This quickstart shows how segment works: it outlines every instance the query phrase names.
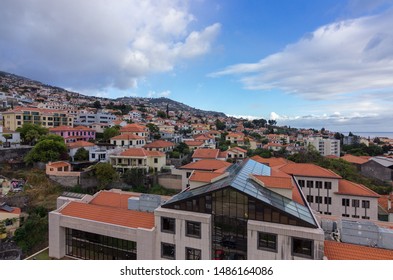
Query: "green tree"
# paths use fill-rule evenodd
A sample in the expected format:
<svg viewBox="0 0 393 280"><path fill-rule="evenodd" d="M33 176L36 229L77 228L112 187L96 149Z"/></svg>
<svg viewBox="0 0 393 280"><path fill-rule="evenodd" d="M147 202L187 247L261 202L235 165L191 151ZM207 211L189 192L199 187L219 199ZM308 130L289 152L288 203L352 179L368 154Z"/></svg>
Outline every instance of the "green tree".
<svg viewBox="0 0 393 280"><path fill-rule="evenodd" d="M162 118L167 118L167 114L163 111L158 111L157 113L157 117Z"/></svg>
<svg viewBox="0 0 393 280"><path fill-rule="evenodd" d="M21 136L22 142L27 144L34 145L42 135L47 135L49 131L48 129L36 124L26 123L24 123L22 127L18 128L17 129Z"/></svg>
<svg viewBox="0 0 393 280"><path fill-rule="evenodd" d="M123 178L124 182L134 187L139 187L145 185L143 184L144 180L144 173L142 169L129 169L124 173Z"/></svg>
<svg viewBox="0 0 393 280"><path fill-rule="evenodd" d="M182 142L178 144L174 149L174 151L176 151L182 154L185 154L186 155L190 153L190 151L189 147L186 143Z"/></svg>
<svg viewBox="0 0 393 280"><path fill-rule="evenodd" d="M277 123L277 121L275 120L268 120L268 124L271 126L275 126Z"/></svg>
<svg viewBox="0 0 393 280"><path fill-rule="evenodd" d="M120 127L116 125L116 126L106 128L103 133L103 139L105 142L109 142L111 140L109 139L118 135L120 135Z"/></svg>
<svg viewBox="0 0 393 280"><path fill-rule="evenodd" d="M35 162L45 162L52 161L63 160L68 158L67 152L67 148L62 137L57 135L47 135L42 137L41 137L39 141L33 148L25 157L24 159L26 163L31 164Z"/></svg>
<svg viewBox="0 0 393 280"><path fill-rule="evenodd" d="M97 109L101 109L102 108L101 104L99 100L97 100L93 103L93 107Z"/></svg>
<svg viewBox="0 0 393 280"><path fill-rule="evenodd" d="M74 160L77 161L85 161L89 160L89 151L82 147L78 149L74 156Z"/></svg>
<svg viewBox="0 0 393 280"><path fill-rule="evenodd" d="M218 119L216 119L215 124L217 130L225 130L226 126L225 123L224 123Z"/></svg>
<svg viewBox="0 0 393 280"><path fill-rule="evenodd" d="M48 210L41 206L29 210L29 216L23 225L15 231L14 240L17 244L22 250L24 252L28 254L33 251L37 251L45 247L45 243L48 237Z"/></svg>
<svg viewBox="0 0 393 280"><path fill-rule="evenodd" d="M98 178L99 183L99 187L102 189L106 187L111 183L115 181L119 178L118 174L114 168L108 163L99 163L95 165L94 169L97 180Z"/></svg>

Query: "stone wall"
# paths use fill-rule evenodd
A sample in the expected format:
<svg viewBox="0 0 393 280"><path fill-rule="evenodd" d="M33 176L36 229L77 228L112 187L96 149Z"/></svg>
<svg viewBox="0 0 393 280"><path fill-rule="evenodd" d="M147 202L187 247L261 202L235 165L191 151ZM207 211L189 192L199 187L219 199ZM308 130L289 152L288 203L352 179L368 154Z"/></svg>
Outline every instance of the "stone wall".
<svg viewBox="0 0 393 280"><path fill-rule="evenodd" d="M179 175L163 174L158 176L158 184L168 189L182 190L182 183L181 176Z"/></svg>
<svg viewBox="0 0 393 280"><path fill-rule="evenodd" d="M90 175L89 172L75 172L75 176L70 176L71 172L67 172L66 176L56 175L49 175L49 178L54 181L65 187L73 187L79 184L82 188L86 188L95 187L98 185L98 181L95 177Z"/></svg>
<svg viewBox="0 0 393 280"><path fill-rule="evenodd" d="M13 148L1 148L0 151L0 163L5 163L11 160L16 161L24 160L23 159L25 156L32 148L31 146L23 146L25 147Z"/></svg>

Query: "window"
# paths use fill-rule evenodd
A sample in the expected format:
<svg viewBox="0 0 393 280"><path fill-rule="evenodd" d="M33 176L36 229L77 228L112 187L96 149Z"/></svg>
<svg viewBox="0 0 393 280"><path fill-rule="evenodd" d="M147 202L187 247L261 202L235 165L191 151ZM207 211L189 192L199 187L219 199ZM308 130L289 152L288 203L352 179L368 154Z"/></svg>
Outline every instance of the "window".
<svg viewBox="0 0 393 280"><path fill-rule="evenodd" d="M359 218L359 215L352 215L352 218Z"/></svg>
<svg viewBox="0 0 393 280"><path fill-rule="evenodd" d="M299 186L303 188L305 185L305 180L298 180L298 182Z"/></svg>
<svg viewBox="0 0 393 280"><path fill-rule="evenodd" d="M327 189L331 189L332 187L332 183L330 182L325 182L324 184L324 188Z"/></svg>
<svg viewBox="0 0 393 280"><path fill-rule="evenodd" d="M370 208L370 201L366 200L362 200L362 208Z"/></svg>
<svg viewBox="0 0 393 280"><path fill-rule="evenodd" d="M187 172L186 175L187 179L188 178L191 176L191 172Z"/></svg>
<svg viewBox="0 0 393 280"><path fill-rule="evenodd" d="M313 188L314 182L312 181L307 181L307 188Z"/></svg>
<svg viewBox="0 0 393 280"><path fill-rule="evenodd" d="M185 248L186 252L186 260L201 260L201 250L192 248L187 248L187 247Z"/></svg>
<svg viewBox="0 0 393 280"><path fill-rule="evenodd" d="M316 196L315 199L315 203L322 203L322 197L320 196Z"/></svg>
<svg viewBox="0 0 393 280"><path fill-rule="evenodd" d="M349 199L343 198L342 201L342 206L349 206Z"/></svg>
<svg viewBox="0 0 393 280"><path fill-rule="evenodd" d="M11 219L5 219L5 223L4 221L5 226L9 226L13 225L13 220Z"/></svg>
<svg viewBox="0 0 393 280"><path fill-rule="evenodd" d="M359 207L360 204L358 199L353 199L352 202L352 207Z"/></svg>
<svg viewBox="0 0 393 280"><path fill-rule="evenodd" d="M186 221L186 236L198 238L201 238L201 224L200 222Z"/></svg>
<svg viewBox="0 0 393 280"><path fill-rule="evenodd" d="M362 219L367 219L367 220L371 218L367 216L362 216Z"/></svg>
<svg viewBox="0 0 393 280"><path fill-rule="evenodd" d="M292 240L292 255L296 256L309 258L313 258L313 242L312 240L297 238L293 237Z"/></svg>
<svg viewBox="0 0 393 280"><path fill-rule="evenodd" d="M175 233L175 220L174 218L162 217L161 218L161 231L164 232L171 233Z"/></svg>
<svg viewBox="0 0 393 280"><path fill-rule="evenodd" d="M171 259L175 259L175 245L173 244L166 243L162 242L161 245L161 257L164 258Z"/></svg>
<svg viewBox="0 0 393 280"><path fill-rule="evenodd" d="M268 233L260 232L258 232L258 249L263 250L265 250L277 252L277 235Z"/></svg>
<svg viewBox="0 0 393 280"><path fill-rule="evenodd" d="M16 119L20 120L21 118L21 116L20 115L16 115Z"/></svg>
<svg viewBox="0 0 393 280"><path fill-rule="evenodd" d="M318 189L322 189L322 181L316 181L316 188Z"/></svg>
<svg viewBox="0 0 393 280"><path fill-rule="evenodd" d="M158 162L158 158L154 158L154 163L157 164Z"/></svg>
<svg viewBox="0 0 393 280"><path fill-rule="evenodd" d="M324 203L327 204L331 205L332 204L332 200L331 197L324 197Z"/></svg>
<svg viewBox="0 0 393 280"><path fill-rule="evenodd" d="M342 214L342 217L349 217L351 215L347 214Z"/></svg>
<svg viewBox="0 0 393 280"><path fill-rule="evenodd" d="M331 215L331 212L324 212L325 215Z"/></svg>
<svg viewBox="0 0 393 280"><path fill-rule="evenodd" d="M307 202L312 203L313 203L313 196L311 195L307 195L306 200L307 198Z"/></svg>

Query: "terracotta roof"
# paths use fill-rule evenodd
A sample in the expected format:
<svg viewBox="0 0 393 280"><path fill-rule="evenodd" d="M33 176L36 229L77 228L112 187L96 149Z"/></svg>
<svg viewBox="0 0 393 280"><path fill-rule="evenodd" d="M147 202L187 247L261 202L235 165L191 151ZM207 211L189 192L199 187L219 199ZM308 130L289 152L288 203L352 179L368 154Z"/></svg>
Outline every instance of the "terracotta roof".
<svg viewBox="0 0 393 280"><path fill-rule="evenodd" d="M387 212L393 213L393 207L392 209L393 199L393 194L388 194L390 195L381 195L378 199L378 203L380 207L381 207ZM389 199L391 202L391 207L389 210Z"/></svg>
<svg viewBox="0 0 393 280"><path fill-rule="evenodd" d="M339 157L335 155L328 155L324 157L327 157L325 158L334 159L338 159Z"/></svg>
<svg viewBox="0 0 393 280"><path fill-rule="evenodd" d="M195 171L190 177L189 179L190 181L203 182L209 183L216 178L221 176L226 173L220 172L213 172L199 171Z"/></svg>
<svg viewBox="0 0 393 280"><path fill-rule="evenodd" d="M98 193L94 196L94 198L88 203L94 205L98 205L112 207L126 209L128 209L128 198L133 197L135 197L135 195L127 193L122 192L120 193L109 191L102 191Z"/></svg>
<svg viewBox="0 0 393 280"><path fill-rule="evenodd" d="M71 149L75 148L86 147L90 147L95 146L95 144L90 142L84 141L75 141L77 142L67 143L67 147Z"/></svg>
<svg viewBox="0 0 393 280"><path fill-rule="evenodd" d="M120 134L122 135L115 136L109 139L114 140L140 140L145 139L144 137L132 134Z"/></svg>
<svg viewBox="0 0 393 280"><path fill-rule="evenodd" d="M62 161L60 161L56 162L48 163L49 166L54 167L60 167L69 166L70 164L66 162Z"/></svg>
<svg viewBox="0 0 393 280"><path fill-rule="evenodd" d="M287 164L280 168L280 170L288 174L293 175L309 177L335 178L338 179L342 177L338 175L332 171L318 166L314 164L304 163L289 163L291 164Z"/></svg>
<svg viewBox="0 0 393 280"><path fill-rule="evenodd" d="M294 186L292 190L292 200L304 206L306 206L299 189L295 186Z"/></svg>
<svg viewBox="0 0 393 280"><path fill-rule="evenodd" d="M379 197L379 195L373 191L363 185L352 182L347 180L341 179L339 182L338 190L337 194L350 195L358 196L375 197Z"/></svg>
<svg viewBox="0 0 393 280"><path fill-rule="evenodd" d="M13 214L17 215L21 214L21 209L17 207L9 207L13 209L11 210L13 211L9 212L0 208L0 212Z"/></svg>
<svg viewBox="0 0 393 280"><path fill-rule="evenodd" d="M219 149L196 149L193 154L192 157L192 158L196 158L213 159L217 159L218 156L220 151Z"/></svg>
<svg viewBox="0 0 393 280"><path fill-rule="evenodd" d="M151 156L160 157L165 156L165 153L158 151L149 151L142 148L130 148L120 153L120 156L137 157L146 157Z"/></svg>
<svg viewBox="0 0 393 280"><path fill-rule="evenodd" d="M222 152L221 150L218 155L218 158L227 158L227 152L225 151Z"/></svg>
<svg viewBox="0 0 393 280"><path fill-rule="evenodd" d="M205 143L202 141L194 141L192 140L188 141L186 140L183 142L189 146L194 146L198 147L203 145Z"/></svg>
<svg viewBox="0 0 393 280"><path fill-rule="evenodd" d="M286 159L282 158L274 158L276 157L268 158L263 158L257 155L250 158L260 163L267 165L271 167L280 166L290 163L292 163L292 162Z"/></svg>
<svg viewBox="0 0 393 280"><path fill-rule="evenodd" d="M348 154L345 155L340 158L348 162L356 164L362 164L367 162L369 160L367 159L366 159L356 156Z"/></svg>
<svg viewBox="0 0 393 280"><path fill-rule="evenodd" d="M226 167L228 167L232 164L225 161L213 159L203 159L196 162L190 163L186 165L180 167L180 169L199 170L203 170L212 171L220 169Z"/></svg>
<svg viewBox="0 0 393 280"><path fill-rule="evenodd" d="M105 223L128 227L133 228L141 228L152 229L154 226L154 213L150 213L130 210L108 206L89 204L78 202L72 201L64 207L60 212L62 215L89 220Z"/></svg>
<svg viewBox="0 0 393 280"><path fill-rule="evenodd" d="M233 147L231 148L227 151L234 152L238 152L247 153L247 151L239 147Z"/></svg>
<svg viewBox="0 0 393 280"><path fill-rule="evenodd" d="M4 114L9 113L19 113L24 111L28 111L44 113L67 113L67 111L65 110L46 109L41 108L25 107L18 106L13 109L2 113Z"/></svg>
<svg viewBox="0 0 393 280"><path fill-rule="evenodd" d="M266 187L277 188L292 189L293 187L292 181L291 178L285 177L265 176L257 175L253 175L255 178L262 182L265 186Z"/></svg>
<svg viewBox="0 0 393 280"><path fill-rule="evenodd" d="M144 126L137 124L129 124L125 126L121 128L120 127L120 132L147 132L147 128Z"/></svg>
<svg viewBox="0 0 393 280"><path fill-rule="evenodd" d="M144 148L162 148L171 147L175 146L175 144L171 142L163 140L158 140L156 141L155 141L151 143L145 145Z"/></svg>
<svg viewBox="0 0 393 280"><path fill-rule="evenodd" d="M330 260L393 260L393 250L389 250L358 245L338 242L334 241L326 240L324 242L324 252L326 257Z"/></svg>

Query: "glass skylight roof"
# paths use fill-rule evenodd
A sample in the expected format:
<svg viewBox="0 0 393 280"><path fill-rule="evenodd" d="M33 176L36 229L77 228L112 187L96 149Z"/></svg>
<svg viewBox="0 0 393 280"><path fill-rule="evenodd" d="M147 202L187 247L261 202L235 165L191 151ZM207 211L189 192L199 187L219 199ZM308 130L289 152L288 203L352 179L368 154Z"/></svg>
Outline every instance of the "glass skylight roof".
<svg viewBox="0 0 393 280"><path fill-rule="evenodd" d="M219 181L197 188L186 190L172 197L166 204L170 204L205 193L209 193L222 188L230 186L271 206L300 219L314 226L317 226L316 222L313 217L309 208L261 186L251 179L250 178L250 174L259 175L270 176L271 172L271 168L265 165L249 159L240 164L234 164L226 170L231 174L229 176Z"/></svg>

